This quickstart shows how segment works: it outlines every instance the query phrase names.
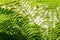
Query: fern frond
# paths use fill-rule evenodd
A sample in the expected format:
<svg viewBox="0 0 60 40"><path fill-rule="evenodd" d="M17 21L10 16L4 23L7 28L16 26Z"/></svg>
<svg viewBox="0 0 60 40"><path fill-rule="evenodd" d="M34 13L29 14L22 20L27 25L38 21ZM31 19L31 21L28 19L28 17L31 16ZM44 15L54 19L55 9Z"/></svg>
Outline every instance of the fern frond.
<svg viewBox="0 0 60 40"><path fill-rule="evenodd" d="M50 0L9 0L11 1L7 0L3 1L4 0L0 0L0 32L2 33L6 33L8 35L12 36L13 39L18 40L60 40L60 28L59 30L60 26L59 28L60 24L55 25L57 24L55 23L60 23L60 13L59 15L60 11L60 6L59 2L60 4L59 0L54 0L56 1Z"/></svg>

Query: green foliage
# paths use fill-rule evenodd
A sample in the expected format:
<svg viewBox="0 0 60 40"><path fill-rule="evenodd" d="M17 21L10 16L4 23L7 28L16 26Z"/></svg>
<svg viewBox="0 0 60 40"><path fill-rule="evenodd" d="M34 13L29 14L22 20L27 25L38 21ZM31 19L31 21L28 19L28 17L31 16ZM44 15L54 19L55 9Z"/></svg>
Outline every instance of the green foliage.
<svg viewBox="0 0 60 40"><path fill-rule="evenodd" d="M0 40L60 40L60 16L59 12L60 14L60 9L56 9L60 6L59 2L60 4L59 0L28 0L30 1L26 0L9 0L11 1L7 0L2 1L4 0L0 0Z"/></svg>

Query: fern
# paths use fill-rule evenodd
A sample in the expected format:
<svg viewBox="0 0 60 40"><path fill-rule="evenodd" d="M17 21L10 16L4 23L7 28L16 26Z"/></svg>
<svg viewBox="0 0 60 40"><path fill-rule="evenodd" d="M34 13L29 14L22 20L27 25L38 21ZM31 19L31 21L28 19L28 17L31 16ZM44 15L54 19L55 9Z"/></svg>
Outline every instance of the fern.
<svg viewBox="0 0 60 40"><path fill-rule="evenodd" d="M60 24L59 25L60 21L60 13L59 15L60 11L59 9L60 7L57 6L60 6L59 3L60 3L59 0L54 0L56 1L50 0L28 0L30 1L26 0L9 0L11 1L6 0L4 1L0 0L0 33L4 34L0 36L4 36L2 38L1 40L5 40L3 39L5 36L3 35L6 35L6 38L8 34L8 37L10 37L5 39L7 40L60 40L60 30L59 32L60 28L59 30L60 26L59 28Z"/></svg>
<svg viewBox="0 0 60 40"><path fill-rule="evenodd" d="M34 36L34 33L35 35L37 34L35 34L36 33L36 30L39 31L39 30L37 30L38 29L38 27L34 28L34 25L33 28L31 26L29 26L30 25L29 23L28 20L26 20L28 18L22 17L22 15L19 15L18 13L15 13L12 10L4 9L4 8L1 8L1 14L2 14L4 15L7 16L6 18L8 17L8 19L7 20L4 20L0 23L0 26L1 28L0 29L1 29L1 32L4 32L10 35L13 36L14 39L17 36L16 40L22 40L23 38L20 38L23 35L24 38L26 39L25 37L28 37L28 40L30 37ZM34 30L35 32L31 31ZM14 27L16 26L17 28ZM17 33L15 34L15 32ZM20 34L21 36L19 36ZM25 33L25 36L24 36ZM5 12L5 11L7 11ZM27 27L29 27L27 28ZM24 25L25 25L25 26ZM3 30L4 29L4 30ZM17 31L17 32L16 31ZM31 33L30 32L31 32ZM37 33L38 33L38 32Z"/></svg>

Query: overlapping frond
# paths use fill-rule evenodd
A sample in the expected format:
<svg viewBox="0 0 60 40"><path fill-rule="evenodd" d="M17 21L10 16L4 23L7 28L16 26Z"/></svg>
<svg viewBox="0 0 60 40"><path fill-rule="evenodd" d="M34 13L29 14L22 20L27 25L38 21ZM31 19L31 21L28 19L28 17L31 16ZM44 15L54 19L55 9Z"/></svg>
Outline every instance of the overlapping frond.
<svg viewBox="0 0 60 40"><path fill-rule="evenodd" d="M60 29L60 24L56 24L59 23L60 23L60 13L59 15L60 11L60 7L58 6L60 6L59 2L60 4L59 0L51 1L53 0L12 0L8 1L10 0L6 0L4 1L0 0L1 4L0 2L0 33L6 33L6 34L11 36L13 39L18 40L60 40L60 31L59 27Z"/></svg>

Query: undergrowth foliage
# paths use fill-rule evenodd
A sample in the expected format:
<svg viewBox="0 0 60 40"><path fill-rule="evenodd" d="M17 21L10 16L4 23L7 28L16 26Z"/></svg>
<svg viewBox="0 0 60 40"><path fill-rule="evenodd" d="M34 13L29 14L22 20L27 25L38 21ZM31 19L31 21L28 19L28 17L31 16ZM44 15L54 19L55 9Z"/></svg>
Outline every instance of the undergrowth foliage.
<svg viewBox="0 0 60 40"><path fill-rule="evenodd" d="M51 3L48 3L49 1L47 3L49 4L47 4L46 5L46 1L44 1L40 0L42 1L37 0L39 1L35 0L31 0L33 1L29 0L30 1L25 0L11 0L11 2L9 1L10 2L6 1L1 3L0 6L0 40L60 40L60 13L59 15L60 11L59 9L60 7L56 7L60 5L55 5L54 3L54 6L50 5L48 5ZM51 0L50 2L52 3L54 1ZM57 2L56 4L58 4Z"/></svg>

